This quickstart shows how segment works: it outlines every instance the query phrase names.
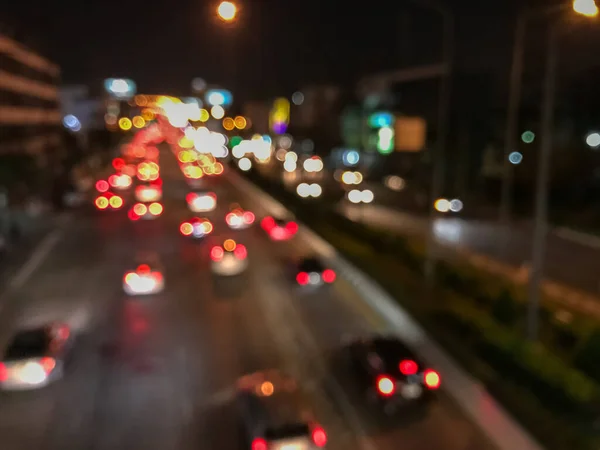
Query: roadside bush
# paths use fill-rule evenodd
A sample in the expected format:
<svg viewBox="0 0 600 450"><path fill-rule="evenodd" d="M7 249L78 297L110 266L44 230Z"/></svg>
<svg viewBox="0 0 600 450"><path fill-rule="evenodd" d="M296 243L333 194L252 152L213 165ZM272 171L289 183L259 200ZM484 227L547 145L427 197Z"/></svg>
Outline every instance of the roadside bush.
<svg viewBox="0 0 600 450"><path fill-rule="evenodd" d="M596 380L600 381L600 328L591 333L589 337L585 340L577 351L574 357L574 365Z"/></svg>
<svg viewBox="0 0 600 450"><path fill-rule="evenodd" d="M521 309L518 304L513 298L512 294L508 289L504 289L493 303L491 311L492 317L499 323L506 326L514 326L521 316L522 318Z"/></svg>

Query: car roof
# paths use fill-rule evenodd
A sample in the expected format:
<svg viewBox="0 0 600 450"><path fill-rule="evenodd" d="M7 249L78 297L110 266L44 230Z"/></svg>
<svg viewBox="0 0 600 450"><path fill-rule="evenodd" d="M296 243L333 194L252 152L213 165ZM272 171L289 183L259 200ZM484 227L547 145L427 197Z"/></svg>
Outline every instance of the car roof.
<svg viewBox="0 0 600 450"><path fill-rule="evenodd" d="M365 350L365 356L368 357L370 353L377 355L381 360L384 365L391 369L395 368L398 363L403 359L412 359L420 365L422 365L422 361L401 341L397 338L392 336L377 336L366 339L360 340L356 343Z"/></svg>
<svg viewBox="0 0 600 450"><path fill-rule="evenodd" d="M276 371L268 371L264 372L257 372L241 378L238 382L238 387L246 400L253 416L264 425L265 431L269 430L273 432L291 426L306 424L314 420L314 415L296 381L291 377ZM270 383L272 390L262 391L262 386L266 383Z"/></svg>
<svg viewBox="0 0 600 450"><path fill-rule="evenodd" d="M51 337L46 326L38 328L20 331L15 334L6 349L4 356L4 360L24 359L34 357L44 356L48 350L51 341Z"/></svg>
<svg viewBox="0 0 600 450"><path fill-rule="evenodd" d="M318 258L314 257L308 257L300 260L298 266L301 270L309 272L312 271L320 271L324 269L324 265L322 263Z"/></svg>

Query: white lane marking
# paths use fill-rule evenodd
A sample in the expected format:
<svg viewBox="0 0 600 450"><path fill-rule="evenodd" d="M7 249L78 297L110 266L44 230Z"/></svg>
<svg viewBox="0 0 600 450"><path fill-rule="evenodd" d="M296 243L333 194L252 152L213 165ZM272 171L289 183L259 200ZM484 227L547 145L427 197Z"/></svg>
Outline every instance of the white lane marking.
<svg viewBox="0 0 600 450"><path fill-rule="evenodd" d="M335 256L332 260L345 278L353 284L357 292L372 309L380 314L395 331L402 338L429 361L445 373L447 391L457 403L484 432L492 442L502 450L541 450L542 448L520 424L488 393L480 382L469 374L450 357L425 331L382 287L335 251ZM257 187L253 185L233 171L232 184L237 185L241 191L250 192L269 209L270 205L275 205L277 209L284 208L282 204ZM318 247L331 246L300 222L309 243L318 251Z"/></svg>
<svg viewBox="0 0 600 450"><path fill-rule="evenodd" d="M564 227L559 227L554 230L554 234L562 238L579 244L585 246L597 249L600 249L600 237L589 234Z"/></svg>
<svg viewBox="0 0 600 450"><path fill-rule="evenodd" d="M62 229L56 229L46 236L34 251L29 258L12 279L9 285L9 290L16 290L22 288L27 281L43 262L54 247L59 241L62 236ZM2 309L2 305L0 305L0 309Z"/></svg>

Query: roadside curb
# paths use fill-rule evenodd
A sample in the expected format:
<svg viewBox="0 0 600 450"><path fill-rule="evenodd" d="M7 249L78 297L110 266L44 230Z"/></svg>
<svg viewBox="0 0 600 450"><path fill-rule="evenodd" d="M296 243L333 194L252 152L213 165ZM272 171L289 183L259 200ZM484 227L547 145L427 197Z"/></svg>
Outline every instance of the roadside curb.
<svg viewBox="0 0 600 450"><path fill-rule="evenodd" d="M500 450L540 450L544 449L531 436L485 389L481 383L461 368L391 296L376 282L340 255L332 246L301 222L301 231L313 248L331 263L334 269L338 270L341 275L352 284L362 299L388 323L402 339L443 373L447 392L469 417ZM291 213L283 205L261 189L233 170L228 172L229 180L241 190L257 197L272 214Z"/></svg>

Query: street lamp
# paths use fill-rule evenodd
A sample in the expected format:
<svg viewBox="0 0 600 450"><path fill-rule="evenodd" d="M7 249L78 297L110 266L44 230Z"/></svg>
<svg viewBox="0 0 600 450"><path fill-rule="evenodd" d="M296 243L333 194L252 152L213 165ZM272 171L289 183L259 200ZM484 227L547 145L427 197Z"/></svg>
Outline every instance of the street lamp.
<svg viewBox="0 0 600 450"><path fill-rule="evenodd" d="M217 12L219 16L223 21L227 22L231 22L236 19L237 13L237 7L234 3L227 1L222 1L217 8Z"/></svg>
<svg viewBox="0 0 600 450"><path fill-rule="evenodd" d="M510 154L516 151L516 142L519 106L521 101L521 94L526 26L528 20L535 16L551 14L563 11L569 7L566 3L558 6L554 5L549 8L524 9L518 14L515 27L514 40L510 73L509 90L504 144L503 167L503 174L500 209L500 221L506 224L510 221L512 210L512 204L514 177L514 167L510 160ZM577 13L587 17L595 17L600 12L594 0L573 0L572 9Z"/></svg>
<svg viewBox="0 0 600 450"><path fill-rule="evenodd" d="M556 87L557 68L558 58L557 33L556 24L551 24L548 32L547 47L547 55L543 93L541 127L540 157L536 184L534 230L532 248L531 272L529 282L528 327L528 337L532 340L537 340L539 325L539 308L540 286L543 275L543 265L546 247L548 204L548 186L550 178L550 168L552 148L552 137ZM595 17L599 12L594 0L576 0L572 3L574 11L587 17Z"/></svg>

